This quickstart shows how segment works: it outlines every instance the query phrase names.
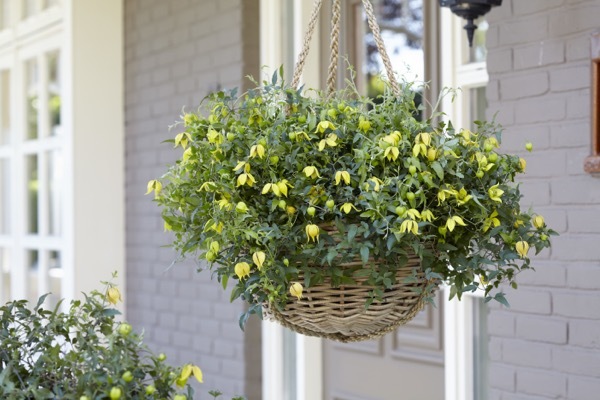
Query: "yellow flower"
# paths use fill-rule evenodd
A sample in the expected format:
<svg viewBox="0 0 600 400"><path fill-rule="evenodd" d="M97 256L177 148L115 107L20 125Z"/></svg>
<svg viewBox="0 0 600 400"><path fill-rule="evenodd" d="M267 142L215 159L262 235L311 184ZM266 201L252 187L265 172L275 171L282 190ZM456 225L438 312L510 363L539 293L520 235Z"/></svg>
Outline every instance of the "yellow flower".
<svg viewBox="0 0 600 400"><path fill-rule="evenodd" d="M261 194L266 194L270 191L272 190L273 185L272 183L268 183L266 184L265 184L261 192Z"/></svg>
<svg viewBox="0 0 600 400"><path fill-rule="evenodd" d="M187 162L188 161L192 154L192 148L187 148L183 153L182 157L182 161L185 162Z"/></svg>
<svg viewBox="0 0 600 400"><path fill-rule="evenodd" d="M152 192L153 190L155 193L155 197L156 199L159 195L162 189L162 184L160 181L156 180L152 180L148 182L146 195Z"/></svg>
<svg viewBox="0 0 600 400"><path fill-rule="evenodd" d="M490 215L489 217L485 219L483 226L483 232L485 233L491 226L496 227L500 225L500 220L497 218L498 214L496 210L494 210Z"/></svg>
<svg viewBox="0 0 600 400"><path fill-rule="evenodd" d="M426 132L422 132L417 135L415 139L415 143L419 144L420 143L424 144L425 146L429 146L431 143L431 136L430 134Z"/></svg>
<svg viewBox="0 0 600 400"><path fill-rule="evenodd" d="M294 282L296 283L292 283L289 290L291 295L297 297L298 301L299 300L302 298L303 288L302 284L298 282Z"/></svg>
<svg viewBox="0 0 600 400"><path fill-rule="evenodd" d="M220 133L213 129L210 129L207 134L207 138L209 142L209 143L220 144L223 142L223 137Z"/></svg>
<svg viewBox="0 0 600 400"><path fill-rule="evenodd" d="M233 206L229 201L229 200L224 198L217 201L217 203L221 210L224 209L228 211L232 209L233 207Z"/></svg>
<svg viewBox="0 0 600 400"><path fill-rule="evenodd" d="M445 225L448 231L452 232L455 228L456 225L465 226L467 226L466 225L461 217L457 216L453 216L449 218L448 218Z"/></svg>
<svg viewBox="0 0 600 400"><path fill-rule="evenodd" d="M422 216L421 215L418 210L414 209L408 209L406 213L412 220L421 219Z"/></svg>
<svg viewBox="0 0 600 400"><path fill-rule="evenodd" d="M234 270L235 274L237 275L239 279L243 279L245 277L250 275L250 265L246 262L240 262L235 265Z"/></svg>
<svg viewBox="0 0 600 400"><path fill-rule="evenodd" d="M400 227L400 233L404 233L409 232L413 233L414 235L418 235L418 224L416 221L407 219L403 221Z"/></svg>
<svg viewBox="0 0 600 400"><path fill-rule="evenodd" d="M468 194L466 190L462 187L456 194L457 203L460 205L463 205L469 202L472 198L472 196Z"/></svg>
<svg viewBox="0 0 600 400"><path fill-rule="evenodd" d="M109 287L106 293L105 297L108 302L112 304L116 304L120 301L122 301L121 293L120 293L119 289L113 286L112 286L110 287Z"/></svg>
<svg viewBox="0 0 600 400"><path fill-rule="evenodd" d="M260 251L253 253L252 258L254 263L260 271L262 269L264 262L266 258L266 254L264 252Z"/></svg>
<svg viewBox="0 0 600 400"><path fill-rule="evenodd" d="M328 129L334 130L335 128L334 124L329 121L322 121L317 125L316 132L323 133Z"/></svg>
<svg viewBox="0 0 600 400"><path fill-rule="evenodd" d="M243 168L244 170L244 172L249 173L250 171L250 164L244 161L240 161L236 166L233 171L235 172Z"/></svg>
<svg viewBox="0 0 600 400"><path fill-rule="evenodd" d="M344 213L349 214L352 210L353 208L355 211L359 211L358 210L353 204L349 203L344 203L340 208Z"/></svg>
<svg viewBox="0 0 600 400"><path fill-rule="evenodd" d="M420 213L421 215L421 219L424 221L432 222L435 218L433 214L430 210L424 210Z"/></svg>
<svg viewBox="0 0 600 400"><path fill-rule="evenodd" d="M327 138L320 141L318 148L319 148L319 151L323 151L325 149L326 145L330 147L333 147L337 146L337 139L338 139L337 135L333 134L329 134Z"/></svg>
<svg viewBox="0 0 600 400"><path fill-rule="evenodd" d="M519 158L519 163L521 170L521 172L525 172L527 164L526 160L523 158Z"/></svg>
<svg viewBox="0 0 600 400"><path fill-rule="evenodd" d="M431 148L430 147L427 151L427 159L431 162L435 161L435 160L437 156L437 152L435 149Z"/></svg>
<svg viewBox="0 0 600 400"><path fill-rule="evenodd" d="M292 206L287 206L286 208L286 212L290 215L292 215L296 212L296 208Z"/></svg>
<svg viewBox="0 0 600 400"><path fill-rule="evenodd" d="M413 157L417 157L419 154L424 155L426 155L427 151L427 148L425 144L421 143L417 143L413 146L412 153Z"/></svg>
<svg viewBox="0 0 600 400"><path fill-rule="evenodd" d="M180 133L175 136L174 145L175 148L179 146L180 145L185 150L191 138L190 134L186 132L182 132L184 133Z"/></svg>
<svg viewBox="0 0 600 400"><path fill-rule="evenodd" d="M366 184L367 190L371 187L370 186L368 182L372 182L373 184L373 190L376 192L378 192L384 184L384 182L378 178L376 177L372 177L368 179Z"/></svg>
<svg viewBox="0 0 600 400"><path fill-rule="evenodd" d="M305 229L305 230L307 237L307 242L313 241L319 241L319 237L320 229L317 225L312 224L308 224Z"/></svg>
<svg viewBox="0 0 600 400"><path fill-rule="evenodd" d="M204 183L203 183L198 190L199 191L206 190L204 191L210 192L214 191L217 187L216 183L211 181L209 181Z"/></svg>
<svg viewBox="0 0 600 400"><path fill-rule="evenodd" d="M306 176L306 177L310 177L314 179L320 177L319 173L316 167L312 166L308 166L304 168L303 171Z"/></svg>
<svg viewBox="0 0 600 400"><path fill-rule="evenodd" d="M261 144L257 144L259 145L253 145L250 150L250 158L253 158L257 156L257 154L260 159L264 158L265 153L265 149L263 145Z"/></svg>
<svg viewBox="0 0 600 400"><path fill-rule="evenodd" d="M386 148L384 152L384 157L388 159L388 161L395 161L399 156L399 151L398 147L393 146L389 146L391 147Z"/></svg>
<svg viewBox="0 0 600 400"><path fill-rule="evenodd" d="M251 174L247 173L243 173L238 176L237 181L237 186L241 186L246 185L252 187L255 182L256 182L254 178Z"/></svg>
<svg viewBox="0 0 600 400"><path fill-rule="evenodd" d="M367 120L362 117L359 118L359 123L358 125L359 129L366 133L371 127L371 123Z"/></svg>
<svg viewBox="0 0 600 400"><path fill-rule="evenodd" d="M516 243L515 248L517 252L521 257L522 258L526 258L530 247L527 241L520 241Z"/></svg>
<svg viewBox="0 0 600 400"><path fill-rule="evenodd" d="M351 180L350 175L348 171L337 171L335 174L335 184L337 185L343 180L346 184L350 184Z"/></svg>
<svg viewBox="0 0 600 400"><path fill-rule="evenodd" d="M539 229L544 227L545 223L543 216L539 215L536 215L533 219L533 223L534 227Z"/></svg>
<svg viewBox="0 0 600 400"><path fill-rule="evenodd" d="M243 202L238 202L236 205L236 211L239 213L245 213L249 210L248 209L247 205Z"/></svg>
<svg viewBox="0 0 600 400"><path fill-rule="evenodd" d="M194 365L193 367L192 365L192 373L193 375L199 383L203 383L203 374L201 370L198 366Z"/></svg>
<svg viewBox="0 0 600 400"><path fill-rule="evenodd" d="M277 189L278 187L280 193L286 197L287 197L288 191L288 187L292 187L291 184L289 184L288 180L284 179L273 186L277 186Z"/></svg>
<svg viewBox="0 0 600 400"><path fill-rule="evenodd" d="M459 193L454 189L443 189L439 191L437 195L438 199L438 204L439 204L445 201L447 197L447 195L451 195L455 196Z"/></svg>
<svg viewBox="0 0 600 400"><path fill-rule="evenodd" d="M488 194L491 200L501 203L502 203L501 197L504 192L504 191L498 188L499 184L496 184L488 189Z"/></svg>

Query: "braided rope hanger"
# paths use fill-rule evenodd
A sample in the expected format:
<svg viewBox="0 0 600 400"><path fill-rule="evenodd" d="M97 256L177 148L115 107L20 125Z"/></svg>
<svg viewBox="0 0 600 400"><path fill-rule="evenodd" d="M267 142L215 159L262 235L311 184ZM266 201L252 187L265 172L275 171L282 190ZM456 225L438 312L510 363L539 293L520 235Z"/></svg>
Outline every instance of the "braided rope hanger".
<svg viewBox="0 0 600 400"><path fill-rule="evenodd" d="M372 5L370 0L362 0L365 10L369 27L372 31L375 42L382 59L393 94L399 97L400 91L397 81L393 72L392 64L384 44ZM331 46L330 63L328 68L327 89L329 95L335 91L336 81L336 73L338 68L339 34L341 22L341 0L333 0L333 8L331 38ZM310 44L322 6L323 0L315 0L313 9L305 35L302 50L299 55L295 68L292 83L292 87L298 88L305 65L308 54L310 50Z"/></svg>

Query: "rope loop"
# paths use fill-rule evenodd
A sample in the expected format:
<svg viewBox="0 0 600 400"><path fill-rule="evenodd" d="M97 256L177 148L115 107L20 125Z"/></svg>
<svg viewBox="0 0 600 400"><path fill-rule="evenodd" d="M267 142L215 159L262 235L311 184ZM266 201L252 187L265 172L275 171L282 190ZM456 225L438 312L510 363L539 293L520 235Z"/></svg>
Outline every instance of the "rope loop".
<svg viewBox="0 0 600 400"><path fill-rule="evenodd" d="M339 54L339 35L341 23L341 0L333 0L331 27L331 50L327 81L327 93L331 94L335 91L337 78ZM394 73L391 61L385 47L373 8L370 0L361 0L366 11L368 25L372 32L378 50L381 56L393 94L396 96L400 96L400 89ZM323 0L315 0L312 12L304 39L302 50L299 55L294 71L292 83L292 87L298 88L310 48L310 44L318 19L322 6Z"/></svg>

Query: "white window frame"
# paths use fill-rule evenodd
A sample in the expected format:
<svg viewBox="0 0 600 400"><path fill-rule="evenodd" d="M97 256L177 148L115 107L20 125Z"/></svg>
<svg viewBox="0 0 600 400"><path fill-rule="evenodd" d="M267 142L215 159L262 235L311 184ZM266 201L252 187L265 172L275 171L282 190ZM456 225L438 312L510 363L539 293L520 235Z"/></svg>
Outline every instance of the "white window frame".
<svg viewBox="0 0 600 400"><path fill-rule="evenodd" d="M476 301L483 297L483 293L479 290L473 293L463 293L461 302L455 299L446 302L444 309L444 320L445 400L474 400L474 340L473 336L474 328L473 310ZM442 87L460 88L457 101L452 102L450 96L446 96L442 104L443 109L456 126L470 127L470 101L469 90L486 86L489 79L485 62L465 63L465 55L468 51L466 36L462 28L463 20L452 14L448 8L442 8L440 16L441 42L441 57L444 61L441 66L441 75ZM444 294L447 299L449 294L448 288L444 287Z"/></svg>
<svg viewBox="0 0 600 400"><path fill-rule="evenodd" d="M125 205L123 63L123 0L62 0L42 11L25 19L21 19L23 0L10 0L10 21L7 28L0 32L0 68L11 70L11 121L12 141L8 147L11 154L10 233L0 238L0 246L9 249L11 257L11 298L27 298L27 273L25 259L27 250L58 250L64 275L60 296L69 299L101 287L100 281L110 280L113 270L120 274L114 282L124 288L125 243L124 210ZM60 55L61 107L61 135L54 137L42 137L47 115L39 119L39 136L42 140L25 142L21 136L25 131L25 99L23 62L34 57L41 61L39 69L44 68L47 53L58 50ZM26 208L22 206L27 199L23 184L26 180L25 172L25 153L40 154L51 148L60 148L63 158L61 235L57 237L48 236L44 224L49 211L40 197L39 201L39 234L27 234L26 229ZM40 260L38 290L42 293L48 290L43 255L39 253ZM38 159L39 179L44 179L45 155ZM45 89L45 83L42 78L37 84ZM44 0L36 0L39 10Z"/></svg>

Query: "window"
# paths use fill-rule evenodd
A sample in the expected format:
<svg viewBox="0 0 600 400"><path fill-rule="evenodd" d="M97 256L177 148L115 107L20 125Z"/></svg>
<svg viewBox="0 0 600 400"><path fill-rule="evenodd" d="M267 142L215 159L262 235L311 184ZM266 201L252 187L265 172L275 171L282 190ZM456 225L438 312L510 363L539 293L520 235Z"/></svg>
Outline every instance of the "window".
<svg viewBox="0 0 600 400"><path fill-rule="evenodd" d="M34 302L42 294L53 292L47 299L49 307L61 297L72 298L97 287L100 281L110 279L111 272L124 268L123 179L123 160L118 156L123 154L122 51L122 3L97 0L70 2L68 19L62 0L0 0L0 302L15 298L26 298ZM98 191L85 185L89 182L105 182L108 190ZM97 251L97 242L102 242L104 251ZM90 48L94 48L92 55L86 51ZM115 283L123 285L122 277ZM101 164L110 159L110 165Z"/></svg>

